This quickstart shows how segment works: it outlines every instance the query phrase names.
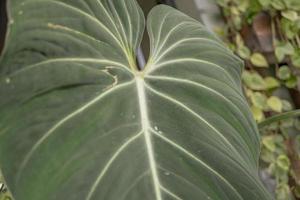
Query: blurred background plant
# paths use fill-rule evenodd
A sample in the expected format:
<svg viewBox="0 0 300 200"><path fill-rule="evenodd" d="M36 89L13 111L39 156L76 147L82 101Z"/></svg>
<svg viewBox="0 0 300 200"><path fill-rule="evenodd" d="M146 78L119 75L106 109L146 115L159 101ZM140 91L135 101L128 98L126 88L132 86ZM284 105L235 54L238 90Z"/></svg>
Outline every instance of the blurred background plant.
<svg viewBox="0 0 300 200"><path fill-rule="evenodd" d="M11 196L9 192L4 184L4 180L3 180L1 172L0 173L0 200L12 200Z"/></svg>
<svg viewBox="0 0 300 200"><path fill-rule="evenodd" d="M276 119L274 123L266 123L266 126L261 125L262 141L261 165L265 172L273 178L275 187L275 195L277 200L300 199L300 124L299 119L293 117L300 114L291 110L300 109L300 94L299 90L300 70L300 0L216 0L221 9L225 22L225 26L215 31L222 36L224 40L229 46L238 55L245 60L246 68L242 76L245 94L247 97L255 119L259 123L270 117L284 112L292 111L290 116L285 117L285 120L277 121Z"/></svg>

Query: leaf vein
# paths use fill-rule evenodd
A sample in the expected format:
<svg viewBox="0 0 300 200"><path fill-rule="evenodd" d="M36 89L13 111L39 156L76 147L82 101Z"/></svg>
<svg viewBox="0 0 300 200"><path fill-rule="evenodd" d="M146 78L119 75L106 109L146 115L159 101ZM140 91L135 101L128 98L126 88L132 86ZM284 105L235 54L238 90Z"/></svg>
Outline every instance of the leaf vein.
<svg viewBox="0 0 300 200"><path fill-rule="evenodd" d="M240 155L235 147L228 141L226 137L223 136L221 132L204 118L197 113L190 109L189 107L175 99L167 95L157 91L149 86L150 85L145 84L147 89L148 89L157 95L166 99L181 107L187 111L190 114L201 120L203 122L211 129L228 145L235 155L236 156L240 158L243 162L243 158Z"/></svg>
<svg viewBox="0 0 300 200"><path fill-rule="evenodd" d="M216 171L210 166L203 161L198 158L194 155L184 148L180 146L165 136L162 135L156 132L155 130L151 129L152 132L157 136L167 143L176 148L196 161L200 163L200 164L206 168L218 177L234 191L239 198L239 199L243 200L243 199L239 192L234 187L231 183L227 181L225 177L224 177Z"/></svg>
<svg viewBox="0 0 300 200"><path fill-rule="evenodd" d="M143 132L142 131L140 132L126 141L113 155L106 164L104 168L103 168L95 181L92 186L86 198L86 200L90 200L93 196L97 188L97 187L101 181L105 174L109 169L112 164L116 159L122 152L122 151L138 138L138 137L142 135Z"/></svg>
<svg viewBox="0 0 300 200"><path fill-rule="evenodd" d="M40 146L43 143L59 128L71 119L84 111L88 108L96 103L104 97L114 91L127 86L133 83L133 81L129 81L131 82L124 83L111 88L107 90L103 93L82 106L59 121L53 126L37 141L26 155L21 163L19 171L16 177L17 183L20 178L22 174L22 173L30 159L33 155Z"/></svg>
<svg viewBox="0 0 300 200"><path fill-rule="evenodd" d="M132 72L124 65L120 63L111 61L110 60L102 59L84 58L73 58L69 57L71 58L58 58L50 59L37 63L30 65L28 65L23 68L12 73L11 76L13 76L17 74L36 67L47 64L51 63L60 62L88 62L97 63L101 63L106 64L104 63L115 65L121 68L118 69L123 69L132 74Z"/></svg>

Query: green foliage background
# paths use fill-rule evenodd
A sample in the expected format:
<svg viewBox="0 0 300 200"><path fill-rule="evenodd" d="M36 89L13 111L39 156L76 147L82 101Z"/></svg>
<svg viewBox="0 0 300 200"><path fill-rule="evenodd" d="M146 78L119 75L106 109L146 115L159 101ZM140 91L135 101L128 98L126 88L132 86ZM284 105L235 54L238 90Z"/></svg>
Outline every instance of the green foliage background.
<svg viewBox="0 0 300 200"><path fill-rule="evenodd" d="M244 90L252 110L254 117L258 123L269 117L288 111L300 108L299 78L300 72L300 0L217 0L226 22L226 28L218 31L229 45L233 51L245 60L246 68L243 74ZM290 119L273 124L261 130L262 138L261 167L269 172L276 183L275 195L277 200L300 199L300 124L298 119Z"/></svg>

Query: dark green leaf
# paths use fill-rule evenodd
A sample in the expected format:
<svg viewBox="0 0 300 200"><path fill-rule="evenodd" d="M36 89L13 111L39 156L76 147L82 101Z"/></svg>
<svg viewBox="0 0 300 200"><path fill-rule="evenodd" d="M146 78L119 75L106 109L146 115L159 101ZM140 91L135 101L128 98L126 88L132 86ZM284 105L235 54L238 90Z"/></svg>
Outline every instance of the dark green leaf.
<svg viewBox="0 0 300 200"><path fill-rule="evenodd" d="M0 95L5 98L0 98L0 161L5 178L16 200L165 200L174 199L195 200L210 199L235 200L252 199L267 200L272 199L258 178L259 133L241 89L241 81L242 61L231 52L213 35L195 20L168 6L158 6L150 12L147 22L147 27L150 39L150 57L144 70L140 72L135 62L137 48L140 44L144 27L144 15L135 0L50 0L15 0L10 2L9 10L11 23L6 47L0 62Z"/></svg>

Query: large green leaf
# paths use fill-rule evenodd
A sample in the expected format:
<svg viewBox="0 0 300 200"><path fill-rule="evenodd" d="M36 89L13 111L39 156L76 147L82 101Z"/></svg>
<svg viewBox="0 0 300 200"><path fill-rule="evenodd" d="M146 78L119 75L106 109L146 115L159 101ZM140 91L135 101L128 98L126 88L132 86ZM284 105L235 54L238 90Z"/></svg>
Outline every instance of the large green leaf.
<svg viewBox="0 0 300 200"><path fill-rule="evenodd" d="M135 63L135 52L140 42L144 27L144 18L141 10L134 0L12 0L10 4L10 29L5 50L1 60L0 107L0 162L6 180L16 200L169 200L173 199L194 200L211 199L218 200L260 200L271 199L259 180L258 171L259 138L257 128L242 93L240 76L243 63L198 22L167 6L154 7L148 18L148 30L151 41L151 54L146 68L139 72Z"/></svg>

